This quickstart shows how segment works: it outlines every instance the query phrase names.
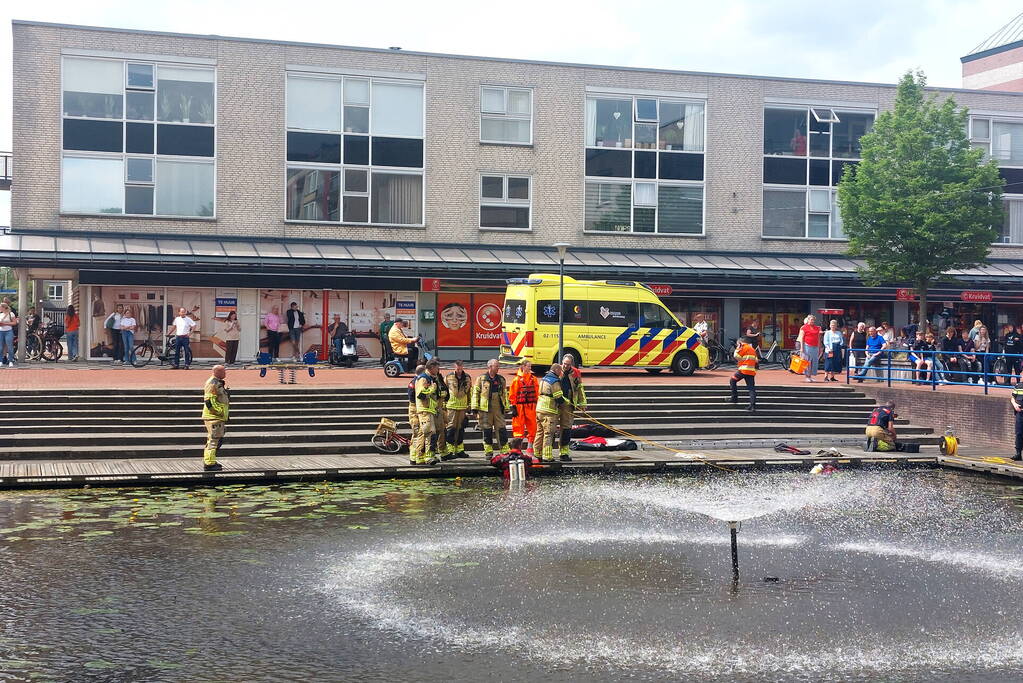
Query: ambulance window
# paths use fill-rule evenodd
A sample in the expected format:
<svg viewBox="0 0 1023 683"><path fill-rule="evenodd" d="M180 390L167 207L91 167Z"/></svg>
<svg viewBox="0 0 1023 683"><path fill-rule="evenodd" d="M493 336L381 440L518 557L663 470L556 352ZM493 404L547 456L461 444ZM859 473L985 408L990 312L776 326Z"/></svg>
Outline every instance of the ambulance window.
<svg viewBox="0 0 1023 683"><path fill-rule="evenodd" d="M636 302L598 301L590 301L590 311L589 324L596 326L627 327L636 324L638 316L638 306Z"/></svg>
<svg viewBox="0 0 1023 683"><path fill-rule="evenodd" d="M559 322L558 313L559 300L555 299L553 300L542 300L538 302L537 321L538 324L556 324ZM586 302L577 300L566 300L565 305L567 313L565 319L565 325L576 324L586 324Z"/></svg>
<svg viewBox="0 0 1023 683"><path fill-rule="evenodd" d="M642 303L640 325L642 327L675 329L679 326L672 317L661 305L654 303Z"/></svg>
<svg viewBox="0 0 1023 683"><path fill-rule="evenodd" d="M505 301L504 314L504 323L515 323L520 324L525 323L526 309L526 300L513 300L509 299Z"/></svg>

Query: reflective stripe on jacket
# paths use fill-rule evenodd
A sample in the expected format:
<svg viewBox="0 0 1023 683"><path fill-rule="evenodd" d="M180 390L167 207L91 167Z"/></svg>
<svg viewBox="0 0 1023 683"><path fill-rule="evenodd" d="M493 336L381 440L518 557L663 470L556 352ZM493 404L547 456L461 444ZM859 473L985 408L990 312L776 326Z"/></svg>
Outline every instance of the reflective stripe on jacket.
<svg viewBox="0 0 1023 683"><path fill-rule="evenodd" d="M745 375L755 376L757 371L757 354L754 348L748 343L742 343L733 355L738 360L738 372Z"/></svg>
<svg viewBox="0 0 1023 683"><path fill-rule="evenodd" d="M204 401L202 415L202 420L214 420L227 422L229 414L229 394L224 381L216 377L210 377L207 381L204 387Z"/></svg>
<svg viewBox="0 0 1023 683"><path fill-rule="evenodd" d="M498 393L500 397L500 406L503 411L508 411L510 407L508 396L507 386L505 378L499 374L492 378L490 377L489 373L485 373L477 378L473 386L471 397L471 410L478 410L486 412L490 410L490 404L491 384L494 383L498 385Z"/></svg>
<svg viewBox="0 0 1023 683"><path fill-rule="evenodd" d="M585 409L587 402L584 386L581 375L581 371L577 368L572 368L569 374L569 382L572 389L570 396L564 396L577 408Z"/></svg>
<svg viewBox="0 0 1023 683"><path fill-rule="evenodd" d="M415 384L416 410L422 413L436 414L438 402L437 396L438 388L438 382L430 375L426 373L417 376Z"/></svg>
<svg viewBox="0 0 1023 683"><path fill-rule="evenodd" d="M563 392L561 386L560 378L552 373L548 373L539 381L539 399L537 405L537 413L557 414L561 403L565 401Z"/></svg>
<svg viewBox="0 0 1023 683"><path fill-rule="evenodd" d="M451 410L463 410L468 409L472 383L471 377L464 371L460 378L455 372L451 372L446 376L445 381L449 395L445 407Z"/></svg>

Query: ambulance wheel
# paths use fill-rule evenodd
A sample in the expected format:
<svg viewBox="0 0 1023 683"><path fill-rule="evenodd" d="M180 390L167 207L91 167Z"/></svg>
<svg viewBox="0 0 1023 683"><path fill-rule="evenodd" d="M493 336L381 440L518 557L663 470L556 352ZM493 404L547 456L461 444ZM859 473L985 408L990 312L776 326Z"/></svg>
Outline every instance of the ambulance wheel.
<svg viewBox="0 0 1023 683"><path fill-rule="evenodd" d="M665 369L663 368L645 368L647 372L651 373L652 374L657 374L663 371Z"/></svg>
<svg viewBox="0 0 1023 683"><path fill-rule="evenodd" d="M698 361L694 353L688 350L684 350L679 352L672 360L671 369L674 374L680 376L690 376L694 374L698 366Z"/></svg>
<svg viewBox="0 0 1023 683"><path fill-rule="evenodd" d="M401 375L401 369L397 363L389 362L384 367L384 371L386 376L390 378L395 378Z"/></svg>

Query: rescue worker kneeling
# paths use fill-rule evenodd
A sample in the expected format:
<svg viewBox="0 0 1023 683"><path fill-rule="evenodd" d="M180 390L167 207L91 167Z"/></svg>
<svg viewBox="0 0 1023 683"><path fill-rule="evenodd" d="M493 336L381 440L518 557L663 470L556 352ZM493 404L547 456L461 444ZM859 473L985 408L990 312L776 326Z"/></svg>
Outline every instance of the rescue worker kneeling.
<svg viewBox="0 0 1023 683"><path fill-rule="evenodd" d="M440 422L440 417L438 408L439 362L434 359L425 364L425 372L416 377L415 390L416 407L420 431L418 437L418 444L413 443L413 449L416 455L417 465L435 465L440 462L436 454L438 432L445 427Z"/></svg>
<svg viewBox="0 0 1023 683"><path fill-rule="evenodd" d="M472 389L470 409L476 412L479 425L483 433L483 444L484 456L489 459L495 450L492 443L496 435L498 441L498 449L503 453L508 451L508 435L505 416L510 408L507 383L504 377L499 374L499 361L491 358L487 364L487 372L477 378Z"/></svg>
<svg viewBox="0 0 1023 683"><path fill-rule="evenodd" d="M543 462L550 462L554 461L553 444L555 434L559 427L561 406L566 402L562 389L561 380L563 369L560 364L553 364L548 372L539 382L539 399L537 405L537 423L536 434L533 445L534 453L538 455Z"/></svg>
<svg viewBox="0 0 1023 683"><path fill-rule="evenodd" d="M895 401L888 401L885 405L877 407L871 412L865 432L867 439L867 451L880 451L884 452L897 450L896 435L894 421L897 416L894 411L895 407Z"/></svg>
<svg viewBox="0 0 1023 683"><path fill-rule="evenodd" d="M526 472L528 477L528 468L537 463L536 459L522 452L522 446L523 440L514 436L509 443L509 451L506 453L496 453L491 457L490 462L493 466L501 470L503 478L509 478L509 468L511 464L516 461L521 460L525 462L527 468Z"/></svg>

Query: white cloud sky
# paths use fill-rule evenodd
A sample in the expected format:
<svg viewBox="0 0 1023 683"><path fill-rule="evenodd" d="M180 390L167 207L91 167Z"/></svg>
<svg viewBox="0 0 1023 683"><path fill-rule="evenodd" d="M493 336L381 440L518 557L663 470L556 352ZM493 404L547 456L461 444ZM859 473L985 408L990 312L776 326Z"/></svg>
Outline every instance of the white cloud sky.
<svg viewBox="0 0 1023 683"><path fill-rule="evenodd" d="M958 87L961 82L960 58L1023 10L1023 4L992 0L860 0L856 2L818 3L790 0L697 0L610 2L603 0L522 1L499 3L391 0L384 2L306 0L302 2L214 0L80 1L53 0L39 3L0 3L0 130L0 149L11 148L11 19L379 47L400 46L406 49L502 57L825 79L893 82L908 68L923 68L932 85ZM0 197L0 224L6 224L4 198Z"/></svg>

